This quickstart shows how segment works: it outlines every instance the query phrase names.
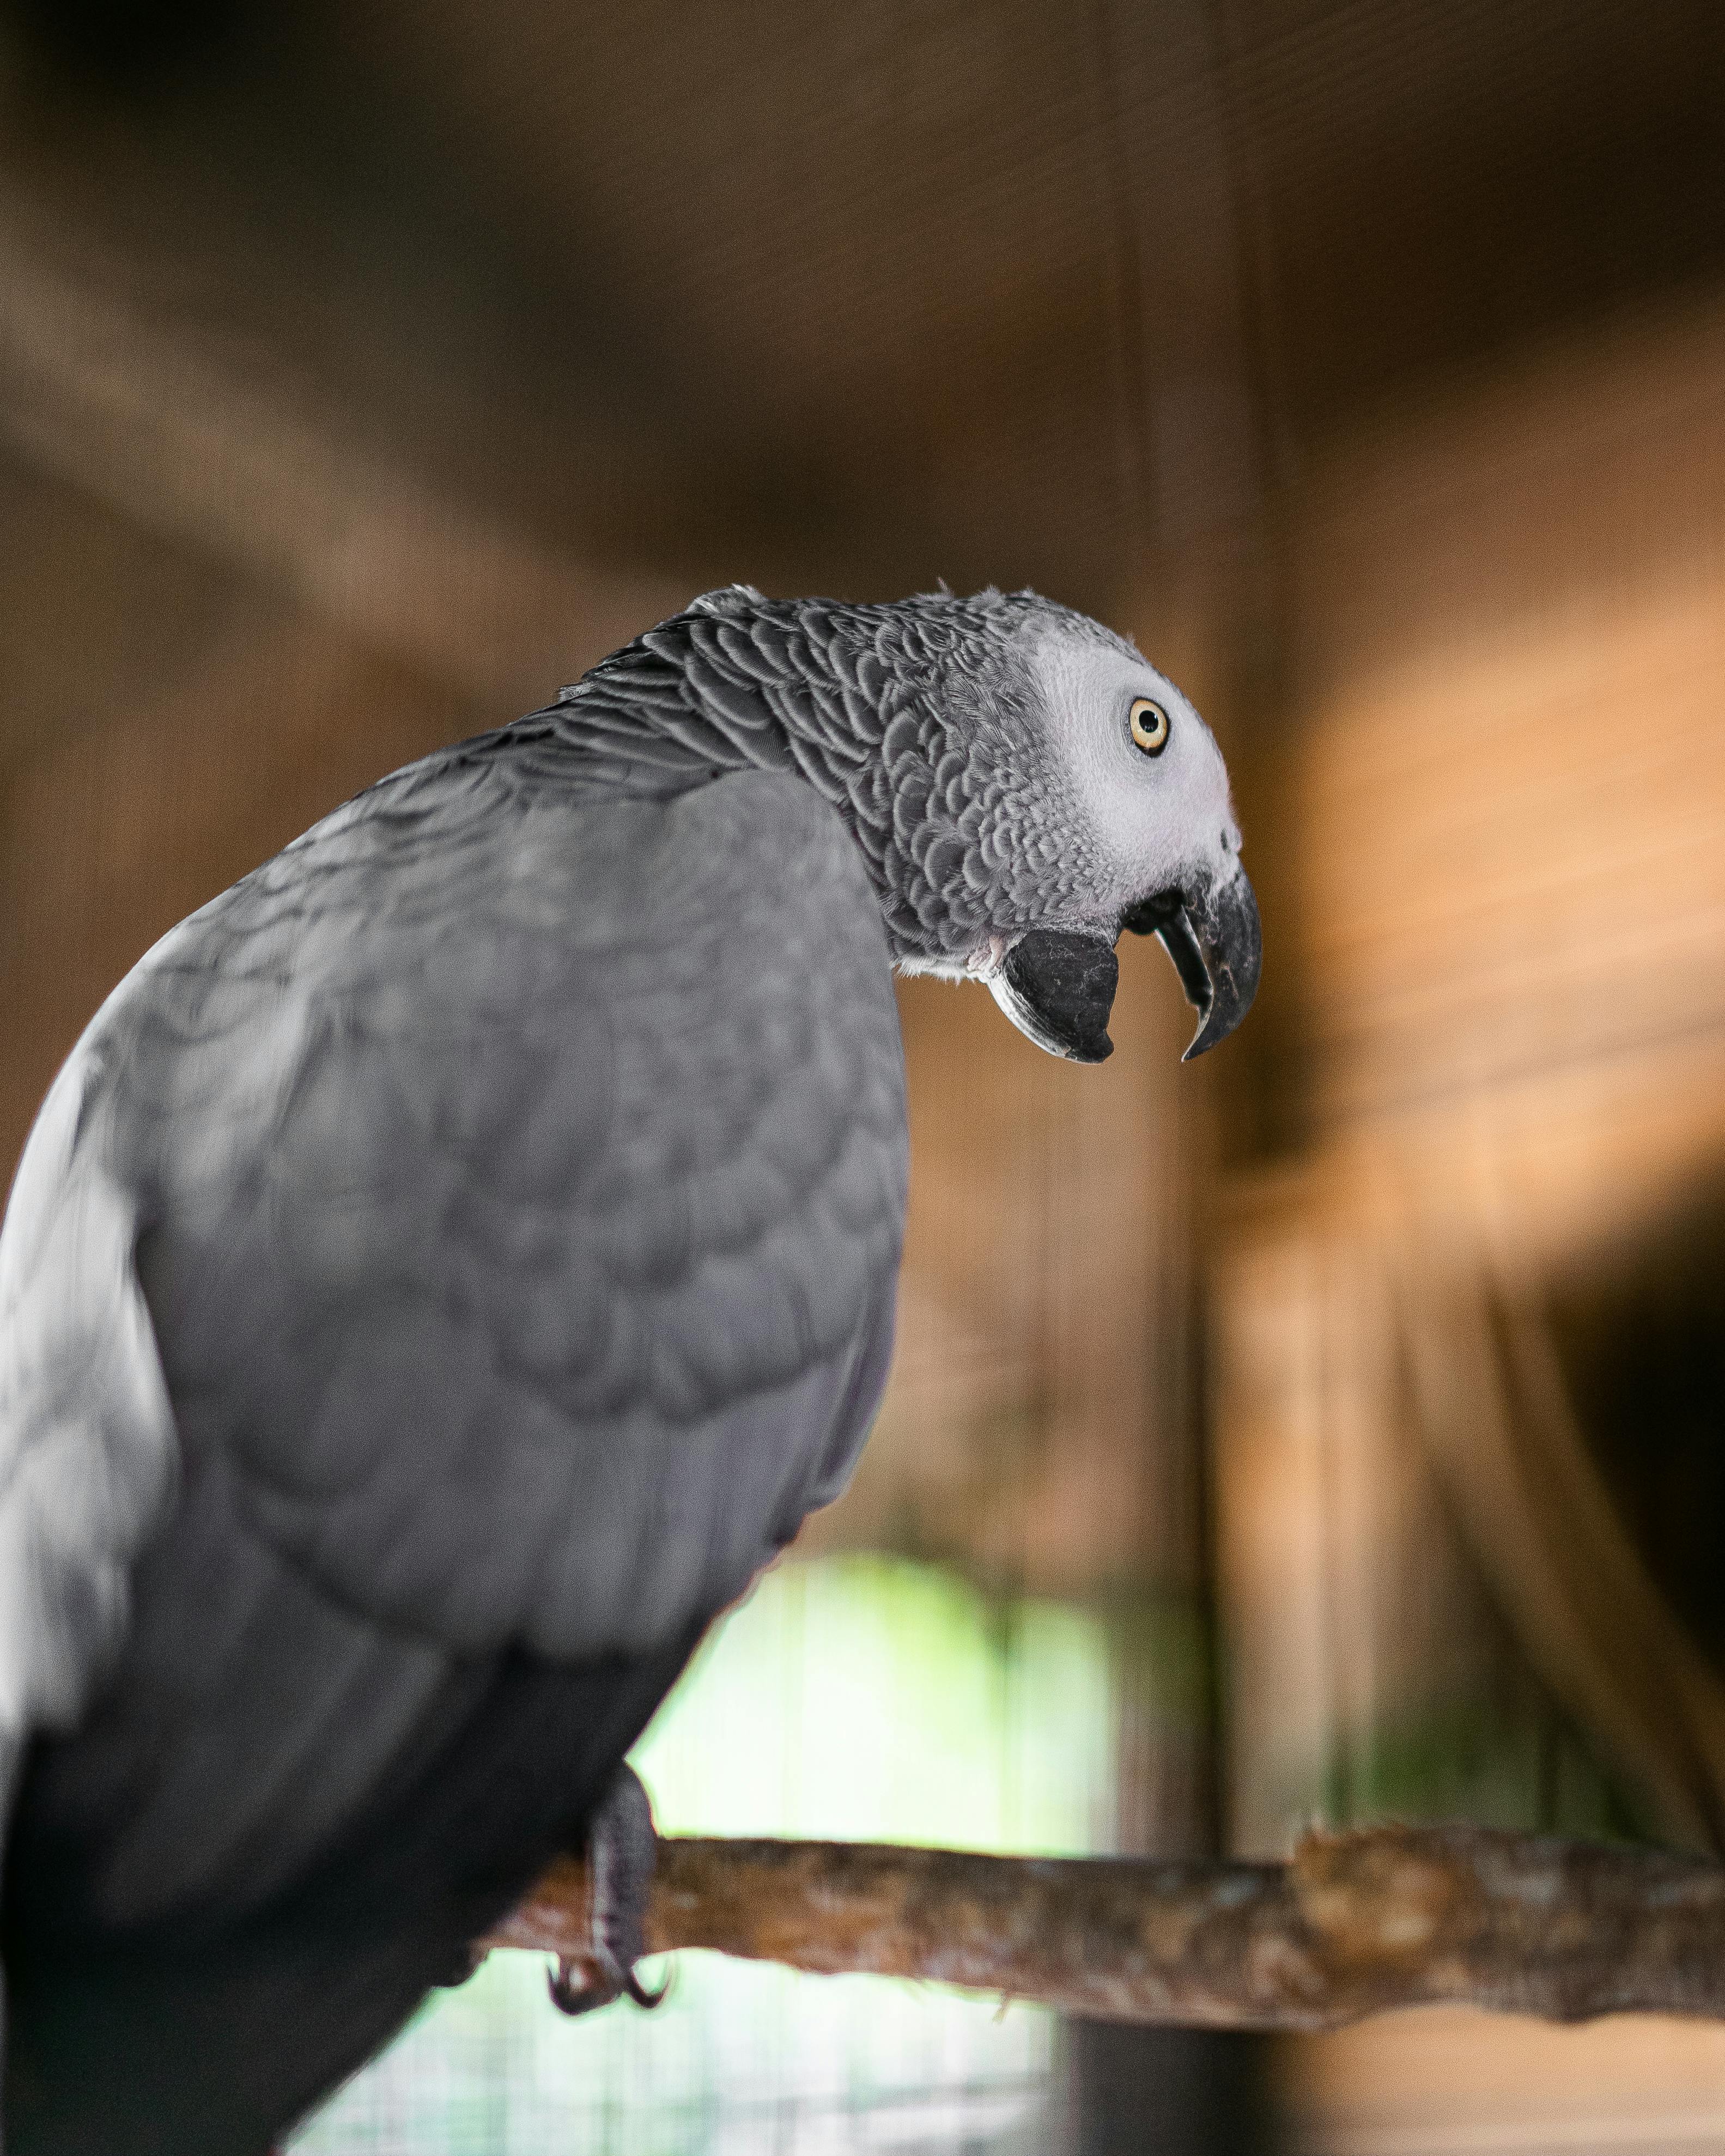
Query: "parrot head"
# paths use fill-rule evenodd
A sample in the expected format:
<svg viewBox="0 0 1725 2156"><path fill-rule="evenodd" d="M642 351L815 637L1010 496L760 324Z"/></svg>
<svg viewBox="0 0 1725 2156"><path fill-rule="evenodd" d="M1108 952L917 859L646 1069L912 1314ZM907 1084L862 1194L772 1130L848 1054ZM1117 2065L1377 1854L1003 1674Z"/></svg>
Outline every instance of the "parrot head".
<svg viewBox="0 0 1725 2156"><path fill-rule="evenodd" d="M928 593L886 604L769 598L744 585L709 593L565 690L555 716L628 784L677 784L749 766L791 771L814 784L845 818L867 863L899 969L983 981L1013 1023L1048 1051L1084 1062L1104 1059L1122 932L1158 936L1199 1016L1188 1059L1211 1048L1239 1025L1254 998L1261 960L1259 921L1219 748L1193 706L1125 639L1093 620L1032 593Z"/></svg>
<svg viewBox="0 0 1725 2156"><path fill-rule="evenodd" d="M1255 898L1244 868L1225 766L1214 736L1187 699L1130 644L1087 618L1021 593L1019 613L994 668L977 670L993 696L948 696L956 721L970 734L978 761L990 762L1003 711L1016 742L1008 762L1019 775L992 844L1014 847L1019 911L967 956L966 969L984 979L1011 1022L1046 1050L1079 1060L1098 1061L1112 1051L1106 1026L1119 972L1114 947L1122 931L1158 937L1199 1019L1185 1060L1207 1051L1238 1027L1255 997L1262 947Z"/></svg>

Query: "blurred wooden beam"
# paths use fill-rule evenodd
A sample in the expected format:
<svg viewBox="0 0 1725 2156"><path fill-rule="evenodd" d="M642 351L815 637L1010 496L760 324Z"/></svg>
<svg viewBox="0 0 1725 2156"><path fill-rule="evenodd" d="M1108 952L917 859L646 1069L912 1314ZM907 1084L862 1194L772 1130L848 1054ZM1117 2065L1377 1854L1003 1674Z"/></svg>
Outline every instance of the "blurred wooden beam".
<svg viewBox="0 0 1725 2156"><path fill-rule="evenodd" d="M822 1974L855 1972L932 1980L1112 2020L1196 2027L1293 2030L1330 2029L1388 2010L1445 2001L1568 2022L1626 2011L1725 2018L1725 1867L1661 1852L1453 1826L1307 1835L1287 1865L1109 1859L1041 1860L864 1845L675 1839L662 1840L646 1929L649 1953L701 1948ZM536 1948L581 1961L588 1939L586 1867L562 1861L484 1945Z"/></svg>
<svg viewBox="0 0 1725 2156"><path fill-rule="evenodd" d="M69 247L0 208L0 439L33 466L78 485L144 526L197 544L297 598L383 652L509 712L533 701L687 599L685 588L650 577L609 571L545 546L356 441L344 420L300 385L281 386L269 362L247 363L193 330L162 324L126 296L124 266Z"/></svg>

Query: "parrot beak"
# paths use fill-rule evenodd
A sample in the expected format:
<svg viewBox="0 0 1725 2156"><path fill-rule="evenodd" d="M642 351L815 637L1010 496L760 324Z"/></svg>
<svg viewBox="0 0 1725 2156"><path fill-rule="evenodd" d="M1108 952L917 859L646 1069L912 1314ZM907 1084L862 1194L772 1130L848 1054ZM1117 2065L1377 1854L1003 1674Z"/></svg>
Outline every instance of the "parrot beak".
<svg viewBox="0 0 1725 2156"><path fill-rule="evenodd" d="M1261 963L1260 927L1255 896L1242 869L1229 877L1162 891L1127 909L1121 929L1158 936L1172 959L1188 998L1199 1013L1200 1024L1182 1060L1200 1055L1230 1034L1245 1016L1255 993ZM1045 1050L1076 1061L1099 1063L1113 1051L1106 1028L1118 978L1118 962L1111 943L1100 936L1054 930L1032 930L1015 943L988 983L995 1001L1015 1026Z"/></svg>
<svg viewBox="0 0 1725 2156"><path fill-rule="evenodd" d="M1047 1051L1080 1062L1098 1063L1113 1052L1106 1027L1118 978L1118 962L1111 944L1096 936L1054 930L1033 930L1019 939L988 983L999 1007L1021 1032Z"/></svg>
<svg viewBox="0 0 1725 2156"><path fill-rule="evenodd" d="M1261 930L1255 896L1244 870L1237 865L1232 875L1222 880L1206 879L1189 890L1176 889L1158 893L1126 910L1121 927L1137 934L1156 933L1170 956L1187 996L1199 1015L1199 1029L1181 1060L1189 1061L1233 1033L1248 1012L1256 992L1261 965Z"/></svg>

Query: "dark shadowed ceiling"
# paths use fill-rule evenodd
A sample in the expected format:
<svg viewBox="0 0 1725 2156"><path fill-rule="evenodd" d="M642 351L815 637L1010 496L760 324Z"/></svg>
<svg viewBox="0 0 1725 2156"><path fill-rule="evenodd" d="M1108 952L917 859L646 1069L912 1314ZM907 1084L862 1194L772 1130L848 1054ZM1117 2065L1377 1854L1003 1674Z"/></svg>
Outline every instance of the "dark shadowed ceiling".
<svg viewBox="0 0 1725 2156"><path fill-rule="evenodd" d="M1332 427L1411 382L1725 267L1725 17L1707 0L1267 0L808 5L571 0L323 0L292 13L205 0L14 0L6 166L13 215L123 259L144 303L336 394L367 433L579 544L698 574L740 547L766 577L783 543L854 588L1024 578L1092 602L1146 547L1177 549L1239 517Z"/></svg>

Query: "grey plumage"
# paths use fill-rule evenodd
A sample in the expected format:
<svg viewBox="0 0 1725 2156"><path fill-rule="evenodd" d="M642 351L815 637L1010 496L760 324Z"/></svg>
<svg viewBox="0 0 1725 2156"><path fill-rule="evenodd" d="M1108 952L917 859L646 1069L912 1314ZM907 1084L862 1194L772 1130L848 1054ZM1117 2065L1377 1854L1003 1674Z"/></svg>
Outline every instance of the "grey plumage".
<svg viewBox="0 0 1725 2156"><path fill-rule="evenodd" d="M979 937L1030 927L1064 898L1092 892L1100 865L1063 772L1047 757L1026 649L1050 632L1143 666L1132 648L1096 623L1026 592L957 601L938 593L874 607L767 600L742 588L715 593L603 662L548 710L488 738L516 758L524 732L532 735L537 752L517 767L536 783L565 768L571 751L608 783L633 793L747 767L793 772L839 810L861 850L880 903L894 962L919 970L960 968Z"/></svg>
<svg viewBox="0 0 1725 2156"><path fill-rule="evenodd" d="M1150 927L1244 885L1220 761L1195 714L1119 639L1028 593L860 608L716 593L605 662L545 711L385 779L173 931L110 998L54 1086L24 1157L0 1245L0 1794L14 1794L1 1938L11 1995L6 2112L12 2151L254 2151L377 2045L589 1815L611 1773L711 1619L850 1472L886 1373L907 1154L891 964L987 978L1018 1021L1065 1045L1048 937L1106 950L1135 906ZM1149 682L1183 721L1157 793L1119 806L1121 686Z"/></svg>

